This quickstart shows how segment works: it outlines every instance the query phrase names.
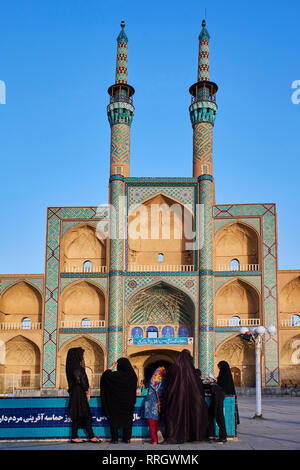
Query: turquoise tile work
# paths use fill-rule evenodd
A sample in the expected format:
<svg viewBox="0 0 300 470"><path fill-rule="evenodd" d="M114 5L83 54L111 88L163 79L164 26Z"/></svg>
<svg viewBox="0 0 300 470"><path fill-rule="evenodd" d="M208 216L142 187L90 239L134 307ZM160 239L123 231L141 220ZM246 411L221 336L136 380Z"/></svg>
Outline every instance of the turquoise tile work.
<svg viewBox="0 0 300 470"><path fill-rule="evenodd" d="M65 439L70 439L71 427L71 421L68 415L68 398L60 397L42 398L37 397L33 398L0 398L0 440L18 440ZM110 432L108 420L103 414L100 397L92 397L90 403L93 419L93 429L96 436L108 439L110 438ZM132 438L150 438L148 424L141 416L141 409L144 397L137 397L133 415L133 427ZM226 396L224 404L224 409L226 428L228 437L236 437L235 418L235 397L231 396ZM85 437L84 430L79 430L79 437ZM211 398L206 397L207 404ZM216 425L216 431L218 434L218 429Z"/></svg>

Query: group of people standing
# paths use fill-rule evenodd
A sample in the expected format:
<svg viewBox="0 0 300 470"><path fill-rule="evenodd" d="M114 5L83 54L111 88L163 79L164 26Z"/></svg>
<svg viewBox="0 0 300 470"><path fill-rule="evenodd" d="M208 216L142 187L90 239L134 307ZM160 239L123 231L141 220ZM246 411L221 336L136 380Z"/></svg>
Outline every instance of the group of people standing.
<svg viewBox="0 0 300 470"><path fill-rule="evenodd" d="M214 418L219 426L218 442L226 442L227 438L223 407L225 395L236 395L235 389L230 368L227 362L221 361L218 365L220 371L217 379L212 378L203 378L199 369L195 369L190 351L184 349L178 356L175 362L167 368L161 366L157 367L148 384L148 392L143 401L142 412L142 417L148 421L150 436L153 444L167 443L172 444L208 440L214 438ZM122 438L123 442L129 443L132 435L133 411L136 399L137 377L132 366L127 358L121 358L102 374L100 385L100 394L103 411L109 422L112 443L118 443L118 430L122 427L123 434ZM86 442L78 437L78 428L86 429L89 442L102 442L94 434L92 428L92 418L89 405L90 389L85 370L83 356L84 352L83 348L71 348L68 353L66 367L66 373L68 382L69 402L69 410L72 421L72 433L71 442ZM206 404L205 393L211 395L210 406ZM164 424L164 437L161 425L161 419ZM237 425L239 421L237 409L236 411Z"/></svg>

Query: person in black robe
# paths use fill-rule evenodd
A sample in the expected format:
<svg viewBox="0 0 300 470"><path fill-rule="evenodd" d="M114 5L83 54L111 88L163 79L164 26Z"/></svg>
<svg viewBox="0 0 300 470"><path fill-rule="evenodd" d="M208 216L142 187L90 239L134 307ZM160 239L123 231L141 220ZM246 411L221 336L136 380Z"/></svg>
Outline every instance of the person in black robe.
<svg viewBox="0 0 300 470"><path fill-rule="evenodd" d="M72 423L72 430L71 443L81 443L86 441L78 438L78 429L82 428L86 430L90 442L100 443L102 441L95 437L92 427L92 416L89 404L90 394L91 390L90 389L88 380L84 366L84 351L81 347L69 349L66 361L66 373L68 385L69 401L68 408Z"/></svg>
<svg viewBox="0 0 300 470"><path fill-rule="evenodd" d="M100 393L103 411L109 421L111 433L111 443L118 443L118 429L123 428L123 442L129 443L132 435L133 411L136 400L137 377L132 366L127 358L120 358L108 369L102 375L100 385ZM111 371L117 365L117 371Z"/></svg>
<svg viewBox="0 0 300 470"><path fill-rule="evenodd" d="M204 398L203 387L200 378L195 370L190 352L186 349L181 351L174 363L168 368L165 381L164 402L165 443L173 444L180 443L205 440L207 438L208 420L208 407Z"/></svg>
<svg viewBox="0 0 300 470"><path fill-rule="evenodd" d="M227 434L225 421L224 410L224 405L225 393L222 387L221 387L214 381L210 381L209 388L211 396L211 402L209 408L209 436L215 437L215 433L214 418L219 428L219 436L217 440L218 442L223 443L227 441Z"/></svg>
<svg viewBox="0 0 300 470"><path fill-rule="evenodd" d="M217 384L222 387L225 393L225 395L231 395L235 396L235 403L236 421L236 425L240 424L239 415L237 401L237 396L231 371L228 362L224 361L220 361L218 364L219 372L219 374L217 378Z"/></svg>

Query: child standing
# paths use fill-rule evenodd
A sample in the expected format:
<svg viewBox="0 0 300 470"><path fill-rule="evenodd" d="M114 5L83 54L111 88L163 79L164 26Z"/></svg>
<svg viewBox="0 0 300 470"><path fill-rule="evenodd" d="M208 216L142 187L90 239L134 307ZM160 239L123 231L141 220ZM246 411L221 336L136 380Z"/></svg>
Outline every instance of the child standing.
<svg viewBox="0 0 300 470"><path fill-rule="evenodd" d="M152 440L152 444L162 443L164 440L161 430L159 421L161 412L161 399L163 394L164 380L166 372L164 367L158 367L155 371L151 378L149 386L148 394L143 403L143 417L148 420L150 435Z"/></svg>

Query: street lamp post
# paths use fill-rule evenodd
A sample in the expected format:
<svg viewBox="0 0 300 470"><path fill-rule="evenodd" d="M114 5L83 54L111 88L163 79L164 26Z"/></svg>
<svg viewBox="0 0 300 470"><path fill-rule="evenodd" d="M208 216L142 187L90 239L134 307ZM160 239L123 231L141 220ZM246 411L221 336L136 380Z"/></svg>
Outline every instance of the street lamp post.
<svg viewBox="0 0 300 470"><path fill-rule="evenodd" d="M256 385L256 410L255 414L253 418L263 418L262 414L261 397L261 362L262 340L263 336L267 330L270 335L272 335L276 332L276 328L271 324L267 329L263 326L259 326L255 328L251 331L244 327L239 330L243 339L249 342L253 342L255 345L255 363Z"/></svg>

